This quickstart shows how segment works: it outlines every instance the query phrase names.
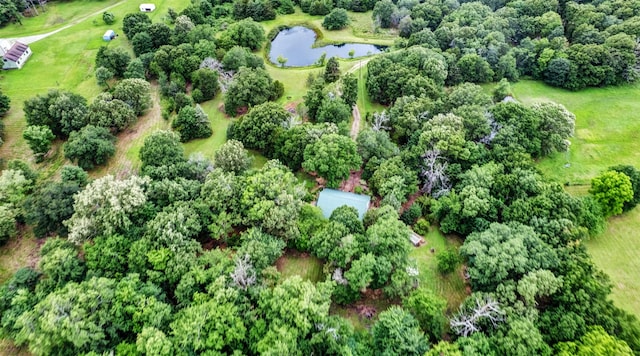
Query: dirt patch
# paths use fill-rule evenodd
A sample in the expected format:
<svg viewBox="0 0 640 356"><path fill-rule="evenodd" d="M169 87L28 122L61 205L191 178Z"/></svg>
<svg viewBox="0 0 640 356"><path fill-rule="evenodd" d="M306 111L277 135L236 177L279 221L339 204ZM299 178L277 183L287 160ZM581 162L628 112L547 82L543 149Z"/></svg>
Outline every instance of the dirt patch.
<svg viewBox="0 0 640 356"><path fill-rule="evenodd" d="M400 210L400 214L402 214L402 213L413 205L416 199L423 195L424 194L420 191L418 191L410 196L408 200L403 204L402 205Z"/></svg>
<svg viewBox="0 0 640 356"><path fill-rule="evenodd" d="M362 169L357 171L352 171L350 174L349 178L348 178L342 182L340 186L340 190L345 192L349 192L353 193L356 187L359 186L363 188L364 190L368 190L369 189L365 185L361 184Z"/></svg>

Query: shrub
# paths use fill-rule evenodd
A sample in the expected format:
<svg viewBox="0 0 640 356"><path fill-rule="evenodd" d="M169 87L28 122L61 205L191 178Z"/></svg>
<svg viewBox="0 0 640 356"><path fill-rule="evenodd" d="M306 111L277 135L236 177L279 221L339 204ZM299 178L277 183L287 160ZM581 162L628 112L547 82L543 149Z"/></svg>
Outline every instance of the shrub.
<svg viewBox="0 0 640 356"><path fill-rule="evenodd" d="M451 249L447 249L437 253L436 257L437 261L437 268L440 273L445 274L453 272L456 268L458 264L459 260L459 255L455 250Z"/></svg>
<svg viewBox="0 0 640 356"><path fill-rule="evenodd" d="M329 30L338 30L344 28L349 22L348 14L346 10L341 8L336 8L331 11L324 19L322 25L325 28Z"/></svg>
<svg viewBox="0 0 640 356"><path fill-rule="evenodd" d="M102 18L105 24L110 25L114 23L115 23L115 15L111 12L105 12L102 14Z"/></svg>
<svg viewBox="0 0 640 356"><path fill-rule="evenodd" d="M413 225L416 220L422 215L422 211L419 205L414 203L407 209L403 212L400 218L405 224L409 225Z"/></svg>
<svg viewBox="0 0 640 356"><path fill-rule="evenodd" d="M414 223L413 230L418 234L423 236L428 234L430 231L430 225L429 221L424 218L419 218L415 224Z"/></svg>

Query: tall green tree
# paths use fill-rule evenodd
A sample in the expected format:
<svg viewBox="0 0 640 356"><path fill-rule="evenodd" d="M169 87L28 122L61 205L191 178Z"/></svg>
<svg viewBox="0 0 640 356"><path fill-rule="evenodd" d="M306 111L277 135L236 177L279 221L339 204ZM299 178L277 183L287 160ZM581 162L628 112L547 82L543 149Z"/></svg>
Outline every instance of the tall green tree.
<svg viewBox="0 0 640 356"><path fill-rule="evenodd" d="M102 165L106 163L109 158L115 154L115 137L110 133L108 129L91 125L88 125L79 131L75 131L70 134L69 139L64 145L64 153L66 158L72 161L76 161L79 166L86 170L91 170L97 165Z"/></svg>
<svg viewBox="0 0 640 356"><path fill-rule="evenodd" d="M634 195L633 188L630 178L626 174L615 171L607 171L592 179L589 192L593 195L600 205L603 213L607 217L617 215L622 213L624 204L632 200Z"/></svg>
<svg viewBox="0 0 640 356"><path fill-rule="evenodd" d="M362 159L357 152L356 143L348 137L336 134L331 134L327 135L323 135L320 139L306 147L304 153L304 161L302 166L305 170L316 173L327 180L327 186L332 187L337 187L342 180L346 179L349 175L351 170L357 170L362 164Z"/></svg>
<svg viewBox="0 0 640 356"><path fill-rule="evenodd" d="M44 155L48 152L52 144L52 140L56 137L52 132L48 126L28 126L23 132L22 136L26 140L28 145L36 156L36 161L41 161Z"/></svg>
<svg viewBox="0 0 640 356"><path fill-rule="evenodd" d="M428 342L424 335L421 331L415 318L409 313L400 307L393 306L380 314L378 320L374 325L372 330L374 346L381 354L410 355L423 355L428 349Z"/></svg>

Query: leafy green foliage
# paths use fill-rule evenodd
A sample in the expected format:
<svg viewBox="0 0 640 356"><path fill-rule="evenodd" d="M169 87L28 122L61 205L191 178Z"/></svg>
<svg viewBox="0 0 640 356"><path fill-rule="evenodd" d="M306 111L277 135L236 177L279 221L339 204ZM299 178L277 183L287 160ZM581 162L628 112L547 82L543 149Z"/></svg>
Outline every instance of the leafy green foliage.
<svg viewBox="0 0 640 356"><path fill-rule="evenodd" d="M609 168L609 170L615 171L627 175L630 179L632 185L633 193L633 199L624 203L623 207L623 211L629 211L635 207L640 201L640 172L634 166L626 165L618 165Z"/></svg>
<svg viewBox="0 0 640 356"><path fill-rule="evenodd" d="M214 163L215 167L219 168L226 172L232 172L238 174L243 172L248 169L251 162L251 157L249 157L247 152L244 148L244 145L239 141L231 139L221 146L214 154Z"/></svg>
<svg viewBox="0 0 640 356"><path fill-rule="evenodd" d="M51 149L52 141L55 137L49 127L45 126L28 126L23 132L22 136L27 142L29 146L35 155L38 161L42 160L42 156L43 156Z"/></svg>
<svg viewBox="0 0 640 356"><path fill-rule="evenodd" d="M87 123L87 106L85 98L77 94L60 90L50 90L46 95L38 95L25 101L23 111L24 109L27 125L46 126L58 137L67 137L72 131L82 129Z"/></svg>
<svg viewBox="0 0 640 356"><path fill-rule="evenodd" d="M440 340L441 336L445 329L446 321L444 314L446 307L446 301L429 290L422 288L416 290L403 300L403 307L415 317L420 327L432 341Z"/></svg>
<svg viewBox="0 0 640 356"><path fill-rule="evenodd" d="M304 161L302 166L305 170L315 172L320 176L327 180L327 186L332 187L337 187L340 182L348 177L351 170L357 170L362 164L362 159L358 154L356 148L356 144L348 137L335 134L323 135L320 139L306 147L304 153Z"/></svg>
<svg viewBox="0 0 640 356"><path fill-rule="evenodd" d="M229 138L237 140L243 143L246 148L259 150L270 156L273 151L274 142L279 131L282 130L283 126L289 119L290 114L278 104L269 102L254 106L246 115L242 117L235 123L230 126L228 133Z"/></svg>
<svg viewBox="0 0 640 356"><path fill-rule="evenodd" d="M428 342L419 328L418 323L414 317L409 313L398 306L393 306L381 313L377 321L372 330L374 347L383 354L423 355L428 350Z"/></svg>
<svg viewBox="0 0 640 356"><path fill-rule="evenodd" d="M440 273L445 274L455 271L457 267L459 262L459 258L458 254L455 250L449 249L444 250L440 251L436 254L437 264L437 268Z"/></svg>
<svg viewBox="0 0 640 356"><path fill-rule="evenodd" d="M64 149L65 157L72 161L76 161L79 166L86 170L91 170L97 165L102 165L106 163L109 158L115 154L115 137L110 133L108 129L91 125L87 125L78 132L75 131L70 133L69 141L64 144Z"/></svg>
<svg viewBox="0 0 640 356"><path fill-rule="evenodd" d="M267 102L272 98L273 90L273 81L267 72L261 68L254 69L243 67L234 75L234 79L228 87L224 98L225 112L227 115L234 116L243 108L247 108Z"/></svg>
<svg viewBox="0 0 640 356"><path fill-rule="evenodd" d="M121 81L114 87L113 96L114 99L118 99L128 104L135 113L136 115L140 115L151 106L150 84L142 79L135 78L131 79L125 79Z"/></svg>
<svg viewBox="0 0 640 356"><path fill-rule="evenodd" d="M41 187L25 201L26 221L33 226L33 230L36 237L42 237L52 233L65 237L68 233L67 228L62 222L70 218L74 212L73 207L74 195L81 190L81 185L77 182L64 181L60 183L55 182Z"/></svg>
<svg viewBox="0 0 640 356"><path fill-rule="evenodd" d="M468 261L468 272L475 287L481 289L492 288L504 281L510 279L517 280L529 271L542 268L547 269L555 267L558 262L557 256L554 250L540 239L531 227L518 224L504 225L493 222L488 229L480 233L473 233L468 236L464 245L460 248L460 252Z"/></svg>
<svg viewBox="0 0 640 356"><path fill-rule="evenodd" d="M339 62L338 63L337 57L331 57L327 62L325 68L324 74L324 78L325 82L330 83L337 81L340 77Z"/></svg>
<svg viewBox="0 0 640 356"><path fill-rule="evenodd" d="M137 176L133 176L125 180L116 180L111 174L92 181L84 190L74 196L74 212L72 217L63 223L69 228L69 241L78 244L99 234L110 235L128 229L132 224L130 215L146 202L146 197L144 193L144 186L149 182L149 178L141 178Z"/></svg>
<svg viewBox="0 0 640 356"><path fill-rule="evenodd" d="M172 127L179 132L181 141L184 142L199 138L203 138L210 137L213 133L208 116L199 105L195 107L187 106L182 108L172 123Z"/></svg>
<svg viewBox="0 0 640 356"><path fill-rule="evenodd" d="M262 45L262 43L265 39L265 35L263 27L259 24L251 19L244 19L230 25L220 36L217 41L218 46L225 49L229 49L235 46L246 47L252 50L258 50Z"/></svg>
<svg viewBox="0 0 640 356"><path fill-rule="evenodd" d="M131 60L130 54L123 49L124 48L118 47L110 48L106 46L101 46L97 53L95 62L96 68L104 67L111 72L115 76L119 78L123 78L125 72ZM101 75L101 77L106 78L106 75Z"/></svg>
<svg viewBox="0 0 640 356"><path fill-rule="evenodd" d="M630 178L626 174L615 171L606 171L597 177L593 178L589 192L593 195L600 205L603 213L605 217L621 214L625 203L631 201L634 196L633 187Z"/></svg>
<svg viewBox="0 0 640 356"><path fill-rule="evenodd" d="M107 128L114 132L119 132L123 130L133 123L134 123L137 118L134 110L125 102L119 99L114 98L110 93L101 93L96 98L89 106L88 113L89 123L92 125Z"/></svg>
<svg viewBox="0 0 640 356"><path fill-rule="evenodd" d="M346 10L341 8L335 8L325 17L322 23L323 27L329 30L339 30L343 28L349 24L349 19L348 14Z"/></svg>

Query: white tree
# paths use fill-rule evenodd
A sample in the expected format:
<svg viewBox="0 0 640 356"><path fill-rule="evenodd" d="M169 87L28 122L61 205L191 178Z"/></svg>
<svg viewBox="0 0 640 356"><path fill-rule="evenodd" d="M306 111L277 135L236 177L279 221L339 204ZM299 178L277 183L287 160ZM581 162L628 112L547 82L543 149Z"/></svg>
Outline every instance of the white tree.
<svg viewBox="0 0 640 356"><path fill-rule="evenodd" d="M459 313L450 321L450 326L457 334L465 337L481 330L480 322L488 320L494 328L505 319L504 314L498 302L489 297L482 298L476 297L474 307L462 306Z"/></svg>
<svg viewBox="0 0 640 356"><path fill-rule="evenodd" d="M232 279L234 284L239 288L243 290L247 290L251 286L255 284L257 279L255 270L253 267L249 254L246 254L242 257L236 258L235 263L235 270L229 275Z"/></svg>
<svg viewBox="0 0 640 356"><path fill-rule="evenodd" d="M69 240L74 243L79 244L100 234L112 234L119 230L127 228L131 226L130 214L147 202L144 188L151 180L147 177L132 176L124 180L118 180L111 175L107 175L94 181L74 197L74 215L63 223L69 228Z"/></svg>
<svg viewBox="0 0 640 356"><path fill-rule="evenodd" d="M443 162L444 158L441 157L440 151L436 150L427 150L423 156L423 166L421 174L424 180L422 191L437 198L448 193L451 187L449 179L446 174L446 170L448 165L446 161Z"/></svg>

